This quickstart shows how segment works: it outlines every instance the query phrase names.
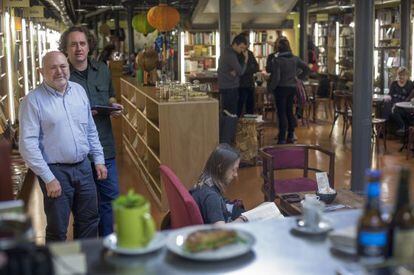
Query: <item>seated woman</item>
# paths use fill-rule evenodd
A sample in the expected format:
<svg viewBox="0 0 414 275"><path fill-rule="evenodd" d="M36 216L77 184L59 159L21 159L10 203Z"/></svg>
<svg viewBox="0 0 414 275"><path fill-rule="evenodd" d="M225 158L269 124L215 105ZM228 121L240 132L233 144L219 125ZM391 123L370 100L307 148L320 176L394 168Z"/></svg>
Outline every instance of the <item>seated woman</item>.
<svg viewBox="0 0 414 275"><path fill-rule="evenodd" d="M406 101L410 101L414 96L414 85L412 81L408 80L408 70L404 67L400 67L397 71L397 80L392 82L390 89L390 98L392 109L390 116L390 119L397 125L396 135L400 136L404 135L406 129L408 124L414 117L412 113L404 109L396 107L395 104L399 102Z"/></svg>
<svg viewBox="0 0 414 275"><path fill-rule="evenodd" d="M190 191L199 208L205 224L222 224L235 221L240 222L248 221L247 219L240 214L245 211L240 203L231 203L224 198L223 194L225 189L237 176L240 160L240 156L239 152L227 144L219 144L211 154L198 181Z"/></svg>

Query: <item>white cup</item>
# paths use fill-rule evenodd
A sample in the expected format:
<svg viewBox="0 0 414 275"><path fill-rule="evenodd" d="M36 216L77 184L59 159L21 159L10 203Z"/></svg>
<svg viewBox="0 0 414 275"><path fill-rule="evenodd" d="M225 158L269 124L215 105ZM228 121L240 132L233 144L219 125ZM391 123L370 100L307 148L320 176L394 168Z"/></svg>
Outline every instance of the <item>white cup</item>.
<svg viewBox="0 0 414 275"><path fill-rule="evenodd" d="M302 203L303 207L303 220L305 224L305 226L313 229L317 229L321 220L322 212L324 208L325 204L323 202L319 201L319 197L313 194L309 194L310 196L306 195L305 194L305 199Z"/></svg>

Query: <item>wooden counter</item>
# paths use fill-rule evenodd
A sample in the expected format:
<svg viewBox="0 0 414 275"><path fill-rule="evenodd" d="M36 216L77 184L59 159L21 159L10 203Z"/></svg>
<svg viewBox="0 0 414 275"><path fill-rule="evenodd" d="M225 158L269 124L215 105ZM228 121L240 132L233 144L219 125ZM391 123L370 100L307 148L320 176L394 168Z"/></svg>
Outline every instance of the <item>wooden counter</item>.
<svg viewBox="0 0 414 275"><path fill-rule="evenodd" d="M140 173L146 185L161 208L165 209L167 205L163 184L161 184L159 168L160 164L165 164L172 169L187 188L191 187L197 180L209 155L218 144L218 133L219 129L218 116L218 100L210 99L200 101L170 102L156 98L156 88L139 86L136 79L123 77L121 81L121 99L126 112L123 116L123 144L124 148Z"/></svg>

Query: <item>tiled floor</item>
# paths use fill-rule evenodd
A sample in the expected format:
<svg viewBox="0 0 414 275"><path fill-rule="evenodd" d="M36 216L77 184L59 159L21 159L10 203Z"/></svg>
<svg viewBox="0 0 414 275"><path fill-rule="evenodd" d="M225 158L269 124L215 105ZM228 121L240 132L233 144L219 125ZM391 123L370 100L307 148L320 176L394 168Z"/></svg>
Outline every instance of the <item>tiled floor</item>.
<svg viewBox="0 0 414 275"><path fill-rule="evenodd" d="M317 144L335 151L336 155L335 170L335 188L350 188L351 160L351 134L349 133L345 144L342 143L342 126L340 123L335 126L332 138L329 138L329 134L331 123L327 121L318 121L318 123L311 123L309 128L299 126L296 131L298 138L298 143L304 143ZM410 167L414 167L414 158L406 160L405 152L403 153L397 152L401 145L399 140L388 140L388 150L385 154L381 143L379 154L373 153L373 167L384 170L383 185L383 195L385 199L392 199L395 191L395 184L399 169L403 165ZM238 179L230 185L227 191L227 196L231 199L239 198L243 200L246 207L251 208L259 204L263 201L263 195L261 191L262 180L260 176L261 170L261 166L240 169ZM121 192L125 192L131 188L147 197L151 201L151 196L144 186L139 174L129 160L126 154L123 154L120 142L120 120L114 120L114 131L117 141L118 152L117 161L119 172L119 177L121 188ZM36 184L36 188L31 199L30 208L30 212L35 230L37 239L39 243L44 242L44 237L45 219L43 211L42 195L39 187ZM277 132L276 128L268 128L265 133L265 145L269 145L275 143L274 138ZM165 213L158 209L154 202L152 205L152 213L159 227L163 216ZM414 191L414 175L411 182L411 186ZM68 239L71 239L71 230L69 230Z"/></svg>

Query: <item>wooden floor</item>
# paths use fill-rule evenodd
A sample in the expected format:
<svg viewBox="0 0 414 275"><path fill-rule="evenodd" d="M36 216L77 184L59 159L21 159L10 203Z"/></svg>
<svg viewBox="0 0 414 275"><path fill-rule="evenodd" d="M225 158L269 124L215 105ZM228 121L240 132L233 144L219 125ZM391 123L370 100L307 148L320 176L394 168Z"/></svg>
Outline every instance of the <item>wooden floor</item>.
<svg viewBox="0 0 414 275"><path fill-rule="evenodd" d="M332 138L329 138L329 134L331 122L322 120L315 123L311 123L309 127L299 126L296 131L298 138L297 143L317 144L335 151L336 155L335 170L335 188L350 189L351 159L351 133L349 133L345 145L342 141L342 125L340 121L335 127ZM384 173L382 189L383 199L387 201L392 201L395 193L395 185L400 167L404 165L410 168L414 168L414 158L406 160L405 150L402 154L399 151L401 144L398 139L389 139L387 151L385 153L381 142L378 155L374 149L372 167L382 169ZM147 197L152 202L152 206L151 212L159 227L162 218L165 213L159 210L156 205L152 200L138 173L126 154L123 153L121 143L121 123L118 118L113 121L118 151L117 162L119 174L119 180L122 194L126 192L131 188ZM255 167L240 168L238 179L235 180L228 189L226 194L229 199L241 198L248 209L260 204L263 200L263 195L261 191L262 180L260 176L261 170L261 166ZM42 195L39 187L36 184L36 189L32 197L30 205L30 210L35 230L38 243L44 243L44 237L45 219L43 210ZM275 143L274 138L277 132L277 128L270 128L265 131L265 145L270 145ZM414 190L414 175L411 180L411 189ZM71 232L68 232L68 238L71 239ZM319 156L315 156L319 161Z"/></svg>

